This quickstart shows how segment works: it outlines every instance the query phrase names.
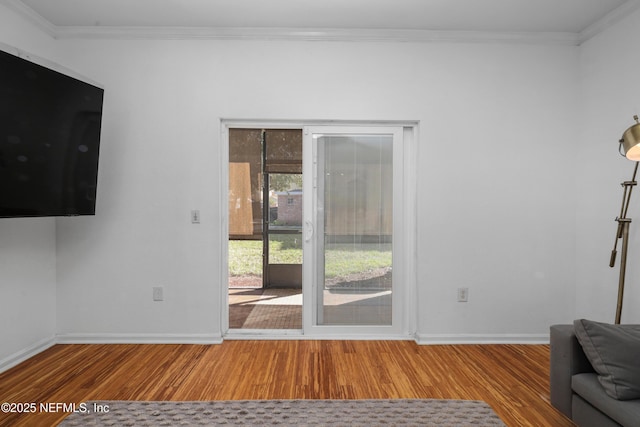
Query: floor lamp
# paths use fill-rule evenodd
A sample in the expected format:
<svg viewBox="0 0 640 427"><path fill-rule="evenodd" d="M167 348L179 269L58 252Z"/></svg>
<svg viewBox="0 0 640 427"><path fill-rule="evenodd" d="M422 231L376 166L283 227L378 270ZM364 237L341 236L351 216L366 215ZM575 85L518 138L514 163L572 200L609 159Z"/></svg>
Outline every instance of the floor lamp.
<svg viewBox="0 0 640 427"><path fill-rule="evenodd" d="M636 177L638 169L638 163L640 160L640 124L637 114L634 118L636 123L627 129L620 140L619 150L621 154L630 160L636 161L631 181L626 181L621 184L624 188L620 216L616 218L618 225L614 247L611 254L610 263L610 267L614 267L617 253L617 248L618 240L622 239L622 248L616 312L615 319L615 324L620 324L624 293L626 267L629 235L629 228L632 220L627 215L633 187L637 185Z"/></svg>

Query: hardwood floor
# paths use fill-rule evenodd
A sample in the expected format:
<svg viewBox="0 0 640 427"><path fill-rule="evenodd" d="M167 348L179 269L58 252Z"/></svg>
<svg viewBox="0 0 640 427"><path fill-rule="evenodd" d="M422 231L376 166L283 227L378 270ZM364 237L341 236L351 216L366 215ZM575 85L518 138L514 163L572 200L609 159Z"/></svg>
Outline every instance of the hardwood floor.
<svg viewBox="0 0 640 427"><path fill-rule="evenodd" d="M544 345L502 345L420 346L412 341L335 341L285 340L279 341L226 341L220 345L57 345L0 375L0 402L23 403L79 403L91 400L228 400L251 399L359 399L422 398L483 400L490 404L508 426L573 426L571 422L549 404L549 347ZM0 426L54 426L68 414L63 412L46 413L39 411L33 414L0 413Z"/></svg>

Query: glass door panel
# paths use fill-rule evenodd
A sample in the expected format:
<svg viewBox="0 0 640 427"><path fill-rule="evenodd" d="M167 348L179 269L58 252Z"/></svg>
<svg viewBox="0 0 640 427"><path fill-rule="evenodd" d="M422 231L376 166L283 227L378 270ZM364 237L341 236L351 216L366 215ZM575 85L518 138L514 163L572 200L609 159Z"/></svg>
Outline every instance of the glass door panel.
<svg viewBox="0 0 640 427"><path fill-rule="evenodd" d="M305 277L312 282L310 292L313 303L307 318L312 324L304 333L323 329L329 332L360 332L366 331L389 333L400 328L401 299L396 293L402 290L395 281L393 272L395 252L394 230L397 223L394 211L396 197L394 186L402 182L393 178L399 175L397 161L402 132L401 128L319 128L312 128L307 139L313 157L306 160L312 164L312 178L307 181L307 191L313 190L314 196L307 206L312 212L305 216L305 238L313 257L313 267Z"/></svg>
<svg viewBox="0 0 640 427"><path fill-rule="evenodd" d="M319 200L322 204L324 229L319 249L323 254L324 265L320 267L322 293L318 297L318 325L392 325L392 210L393 180L392 172L393 146L393 135L353 135L327 135L317 137L318 154L322 168Z"/></svg>

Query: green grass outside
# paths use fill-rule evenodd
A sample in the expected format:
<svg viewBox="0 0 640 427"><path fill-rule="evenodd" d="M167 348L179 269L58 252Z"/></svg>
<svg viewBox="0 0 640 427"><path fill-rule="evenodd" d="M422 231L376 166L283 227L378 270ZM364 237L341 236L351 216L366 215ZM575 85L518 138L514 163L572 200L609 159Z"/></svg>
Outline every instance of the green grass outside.
<svg viewBox="0 0 640 427"><path fill-rule="evenodd" d="M250 240L229 240L229 275L234 276L255 275L262 276L262 242Z"/></svg>
<svg viewBox="0 0 640 427"><path fill-rule="evenodd" d="M391 244L332 244L327 247L325 254L326 278L339 277L392 266L392 259ZM255 275L262 276L262 241L238 240L229 240L229 276ZM270 262L276 264L302 264L301 236L297 235L272 235L270 250Z"/></svg>

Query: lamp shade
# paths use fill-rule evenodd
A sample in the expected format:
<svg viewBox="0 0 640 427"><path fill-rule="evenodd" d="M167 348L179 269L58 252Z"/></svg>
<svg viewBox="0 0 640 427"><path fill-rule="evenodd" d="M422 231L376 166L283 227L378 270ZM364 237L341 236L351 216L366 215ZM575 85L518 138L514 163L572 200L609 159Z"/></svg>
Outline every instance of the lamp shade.
<svg viewBox="0 0 640 427"><path fill-rule="evenodd" d="M628 159L634 161L640 161L640 123L636 123L625 131L622 138L621 143L625 154Z"/></svg>

